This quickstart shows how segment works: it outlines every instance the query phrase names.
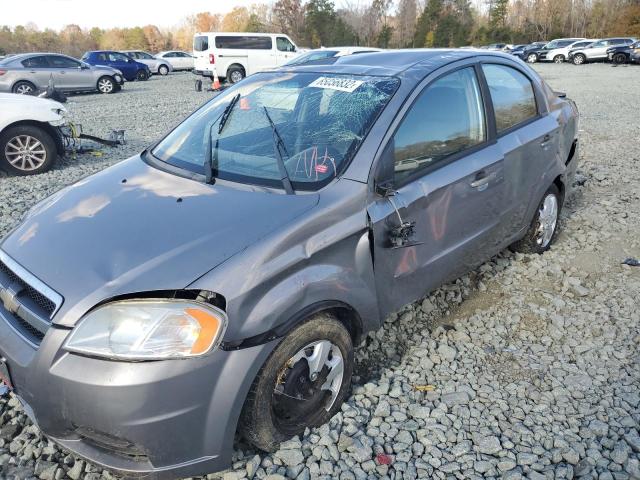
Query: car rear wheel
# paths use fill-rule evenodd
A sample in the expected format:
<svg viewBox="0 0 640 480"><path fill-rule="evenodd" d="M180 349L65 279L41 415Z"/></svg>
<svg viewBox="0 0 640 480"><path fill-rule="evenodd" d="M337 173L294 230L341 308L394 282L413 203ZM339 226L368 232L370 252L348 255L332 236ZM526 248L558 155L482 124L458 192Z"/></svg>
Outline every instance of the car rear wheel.
<svg viewBox="0 0 640 480"><path fill-rule="evenodd" d="M536 253L540 254L549 249L557 234L558 220L562 204L562 199L559 191L556 185L552 185L545 193L539 205L533 220L525 236L520 240L511 246L512 250L523 253Z"/></svg>
<svg viewBox="0 0 640 480"><path fill-rule="evenodd" d="M627 62L627 58L623 53L619 53L615 55L614 55L613 59L615 64L623 64Z"/></svg>
<svg viewBox="0 0 640 480"><path fill-rule="evenodd" d="M146 71L144 70L139 70L136 75L136 79L139 81L146 81L148 78L149 77Z"/></svg>
<svg viewBox="0 0 640 480"><path fill-rule="evenodd" d="M50 169L56 159L57 153L55 141L47 131L36 126L24 125L10 128L0 135L0 166L9 173L22 176L42 173Z"/></svg>
<svg viewBox="0 0 640 480"><path fill-rule="evenodd" d="M12 93L19 94L28 95L34 95L37 89L33 83L27 81L20 81L15 84L12 89Z"/></svg>
<svg viewBox="0 0 640 480"><path fill-rule="evenodd" d="M246 440L258 448L267 451L274 451L282 441L302 433L306 427L320 426L338 412L350 388L354 359L352 340L348 331L335 317L325 312L312 317L291 331L274 350L258 374L244 404L238 430Z"/></svg>
<svg viewBox="0 0 640 480"><path fill-rule="evenodd" d="M245 73L243 69L239 67L230 67L227 73L227 78L228 78L230 82L234 84L239 82L243 79L245 78Z"/></svg>
<svg viewBox="0 0 640 480"><path fill-rule="evenodd" d="M576 65L580 65L584 64L586 60L586 56L583 54L575 54L573 57L573 63Z"/></svg>
<svg viewBox="0 0 640 480"><path fill-rule="evenodd" d="M161 65L158 70L159 74L163 76L166 76L169 72L169 68L165 65Z"/></svg>
<svg viewBox="0 0 640 480"><path fill-rule="evenodd" d="M553 59L553 60L556 64L560 64L564 62L565 60L565 59L564 55L556 55Z"/></svg>
<svg viewBox="0 0 640 480"><path fill-rule="evenodd" d="M104 94L110 94L116 92L116 85L112 78L105 76L99 79L97 83L97 87L98 91Z"/></svg>
<svg viewBox="0 0 640 480"><path fill-rule="evenodd" d="M528 55L526 59L528 63L536 63L538 59L537 55L534 53L532 53Z"/></svg>

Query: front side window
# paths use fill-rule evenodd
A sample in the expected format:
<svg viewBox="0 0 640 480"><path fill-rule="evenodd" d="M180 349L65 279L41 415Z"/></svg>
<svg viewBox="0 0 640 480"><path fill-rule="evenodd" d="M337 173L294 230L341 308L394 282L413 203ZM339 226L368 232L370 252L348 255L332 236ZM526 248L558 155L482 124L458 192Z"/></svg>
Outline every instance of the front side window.
<svg viewBox="0 0 640 480"><path fill-rule="evenodd" d="M126 55L120 53L112 52L113 53L109 53L109 61L114 62L123 62L127 63L132 59Z"/></svg>
<svg viewBox="0 0 640 480"><path fill-rule="evenodd" d="M526 76L514 68L503 65L493 64L484 64L482 68L491 94L495 115L497 131L500 133L537 116L537 107L532 83Z"/></svg>
<svg viewBox="0 0 640 480"><path fill-rule="evenodd" d="M208 38L207 36L198 36L194 37L193 47L194 51L200 52L205 51L207 51L209 47Z"/></svg>
<svg viewBox="0 0 640 480"><path fill-rule="evenodd" d="M274 144L275 135L268 118L272 119L284 145L281 150L287 172L295 189L314 190L324 185L341 173L355 153L379 114L397 89L399 81L392 77L381 77L307 73L259 73L247 78L200 108L159 143L152 153L156 158L173 165L199 173L205 173L204 166L209 146L216 151L218 169L214 176L234 181L278 187L282 186ZM225 108L237 94L241 95L230 113L221 133L218 132L220 118Z"/></svg>
<svg viewBox="0 0 640 480"><path fill-rule="evenodd" d="M48 58L49 64L54 68L77 68L81 66L79 62L73 59L67 57L50 55Z"/></svg>
<svg viewBox="0 0 640 480"><path fill-rule="evenodd" d="M473 67L467 67L449 74L435 81L424 90L413 104L394 135L395 169L395 184L400 183L415 172L438 163L455 154L482 143L486 138L484 110L478 81Z"/></svg>
<svg viewBox="0 0 640 480"><path fill-rule="evenodd" d="M285 52L292 52L296 51L294 46L287 38L283 37L277 37L276 40L277 49L280 51Z"/></svg>
<svg viewBox="0 0 640 480"><path fill-rule="evenodd" d="M31 68L50 68L46 56L36 56L24 60L21 62L24 67Z"/></svg>

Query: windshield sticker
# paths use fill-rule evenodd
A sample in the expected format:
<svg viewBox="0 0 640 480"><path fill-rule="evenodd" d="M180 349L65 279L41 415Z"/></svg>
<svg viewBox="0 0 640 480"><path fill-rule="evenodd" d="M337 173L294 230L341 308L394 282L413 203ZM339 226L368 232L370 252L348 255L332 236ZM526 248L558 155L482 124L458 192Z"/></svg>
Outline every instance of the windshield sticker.
<svg viewBox="0 0 640 480"><path fill-rule="evenodd" d="M319 77L311 83L310 82L309 87L313 87L320 88L337 90L351 93L365 82L358 80L347 79L341 78Z"/></svg>

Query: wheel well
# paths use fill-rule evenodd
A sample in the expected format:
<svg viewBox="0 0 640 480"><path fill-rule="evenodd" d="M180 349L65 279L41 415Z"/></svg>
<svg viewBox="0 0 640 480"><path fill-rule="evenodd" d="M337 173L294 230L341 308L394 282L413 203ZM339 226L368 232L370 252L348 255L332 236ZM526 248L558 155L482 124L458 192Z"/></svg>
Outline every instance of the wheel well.
<svg viewBox="0 0 640 480"><path fill-rule="evenodd" d="M229 73L231 69L235 68L239 68L243 73L246 77L246 70L243 65L236 63L234 63L229 66L227 70L227 78L229 75Z"/></svg>
<svg viewBox="0 0 640 480"><path fill-rule="evenodd" d="M57 129L48 123L31 120L23 120L21 121L15 122L7 126L3 131L5 131L10 128L18 126L31 126L41 128L47 132L51 136L55 143L58 154L62 156L65 152L62 137Z"/></svg>
<svg viewBox="0 0 640 480"><path fill-rule="evenodd" d="M357 346L360 342L362 334L362 322L359 315L354 309L347 305L339 305L321 311L333 314L345 327L348 331L352 339L353 345Z"/></svg>
<svg viewBox="0 0 640 480"><path fill-rule="evenodd" d="M564 200L565 194L565 186L560 175L554 179L553 183L558 189L560 193L561 198L560 200L560 204L562 204Z"/></svg>
<svg viewBox="0 0 640 480"><path fill-rule="evenodd" d="M16 81L11 85L11 91L13 91L13 88L19 83L28 83L32 85L37 91L38 89L38 87L31 81L23 79L20 79Z"/></svg>

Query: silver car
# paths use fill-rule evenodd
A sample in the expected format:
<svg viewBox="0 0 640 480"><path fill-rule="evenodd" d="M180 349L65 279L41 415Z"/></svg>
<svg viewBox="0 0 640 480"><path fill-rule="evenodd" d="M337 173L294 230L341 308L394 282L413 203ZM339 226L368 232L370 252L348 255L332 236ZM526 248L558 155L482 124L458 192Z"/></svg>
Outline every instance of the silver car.
<svg viewBox="0 0 640 480"><path fill-rule="evenodd" d="M68 92L98 91L107 94L119 91L124 82L121 72L111 67L99 66L94 66L65 55L50 53L31 53L12 56L0 61L0 92L23 94L34 94L40 90L46 89L52 80L56 88Z"/></svg>
<svg viewBox="0 0 640 480"><path fill-rule="evenodd" d="M194 69L194 56L186 52L173 50L175 51L166 51L160 52L154 56L169 63L170 63L174 71L183 70L189 70L189 71Z"/></svg>
<svg viewBox="0 0 640 480"><path fill-rule="evenodd" d="M334 417L349 394L355 347L393 312L508 247L526 253L542 253L551 246L557 232L559 214L576 170L578 115L574 102L553 91L529 66L508 54L485 51L424 49L349 55L330 65L296 66L253 74L210 100L162 139L134 157L64 189L35 206L0 244L0 381L13 390L44 434L66 449L130 477L158 478L193 477L229 467L236 431L257 448L274 451L282 441Z"/></svg>
<svg viewBox="0 0 640 480"><path fill-rule="evenodd" d="M135 60L148 66L152 74L159 74L164 76L173 71L173 66L167 60L155 58L154 56L144 51L132 50L127 50L122 52L125 53Z"/></svg>

